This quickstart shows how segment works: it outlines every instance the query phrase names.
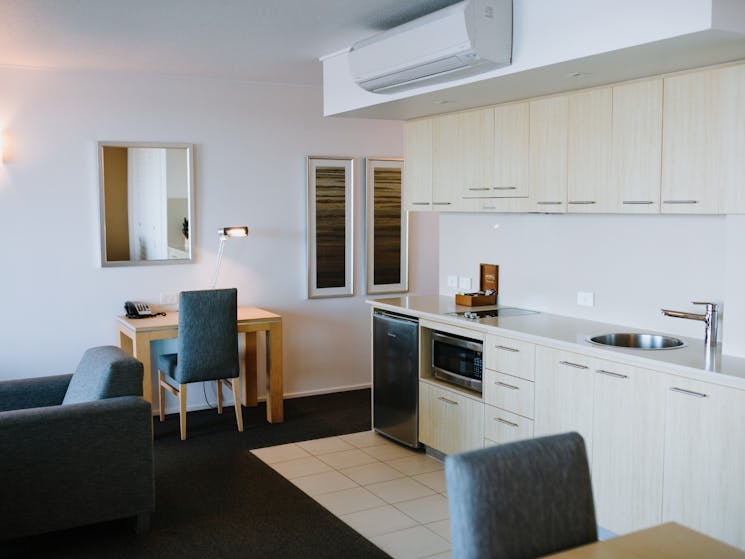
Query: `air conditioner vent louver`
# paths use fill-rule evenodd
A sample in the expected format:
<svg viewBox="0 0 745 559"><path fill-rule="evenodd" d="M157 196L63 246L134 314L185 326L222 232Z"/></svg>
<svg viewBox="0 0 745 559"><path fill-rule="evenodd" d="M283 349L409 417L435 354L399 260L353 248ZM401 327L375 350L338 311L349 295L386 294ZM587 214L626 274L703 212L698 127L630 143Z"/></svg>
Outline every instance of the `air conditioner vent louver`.
<svg viewBox="0 0 745 559"><path fill-rule="evenodd" d="M416 86L459 78L511 64L512 28L512 0L466 0L354 44L349 53L350 68L355 82L368 91L386 93Z"/></svg>

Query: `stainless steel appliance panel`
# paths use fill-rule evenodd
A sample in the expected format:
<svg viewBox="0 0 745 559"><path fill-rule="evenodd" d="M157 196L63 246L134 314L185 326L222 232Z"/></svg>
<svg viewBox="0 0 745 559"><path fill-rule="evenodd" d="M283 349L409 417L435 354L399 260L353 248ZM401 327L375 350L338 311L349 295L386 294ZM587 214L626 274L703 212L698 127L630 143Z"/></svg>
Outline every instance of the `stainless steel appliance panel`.
<svg viewBox="0 0 745 559"><path fill-rule="evenodd" d="M418 354L419 336L417 319L376 310L373 315L373 430L411 447L418 447L418 375L419 369Z"/></svg>

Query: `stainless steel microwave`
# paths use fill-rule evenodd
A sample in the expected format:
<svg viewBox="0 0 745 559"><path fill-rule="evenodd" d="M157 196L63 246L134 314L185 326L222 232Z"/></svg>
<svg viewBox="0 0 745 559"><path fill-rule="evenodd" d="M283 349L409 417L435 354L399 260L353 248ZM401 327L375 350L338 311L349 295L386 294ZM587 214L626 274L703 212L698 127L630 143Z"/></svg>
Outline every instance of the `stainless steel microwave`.
<svg viewBox="0 0 745 559"><path fill-rule="evenodd" d="M440 332L432 332L432 373L435 378L479 392L482 392L482 367L483 342L457 335Z"/></svg>

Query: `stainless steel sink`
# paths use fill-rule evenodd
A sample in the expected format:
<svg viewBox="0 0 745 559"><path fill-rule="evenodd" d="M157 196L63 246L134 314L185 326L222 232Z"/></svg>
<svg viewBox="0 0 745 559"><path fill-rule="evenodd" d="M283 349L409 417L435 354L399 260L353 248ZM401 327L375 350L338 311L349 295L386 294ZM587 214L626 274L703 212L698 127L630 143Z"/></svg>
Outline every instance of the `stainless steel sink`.
<svg viewBox="0 0 745 559"><path fill-rule="evenodd" d="M589 338L590 342L601 345L639 349L674 349L686 346L683 341L674 337L656 334L620 333L612 333L610 334L600 335Z"/></svg>

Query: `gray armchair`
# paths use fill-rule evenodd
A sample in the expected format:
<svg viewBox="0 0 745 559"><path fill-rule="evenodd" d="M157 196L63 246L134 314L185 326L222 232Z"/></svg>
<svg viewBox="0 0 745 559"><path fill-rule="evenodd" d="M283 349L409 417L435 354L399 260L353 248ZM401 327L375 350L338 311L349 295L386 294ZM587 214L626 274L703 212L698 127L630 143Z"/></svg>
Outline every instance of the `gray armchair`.
<svg viewBox="0 0 745 559"><path fill-rule="evenodd" d="M150 403L142 398L142 364L114 346L102 346L87 350L74 374L0 382L0 539L7 539L126 517L135 517L138 533L147 530L154 505L152 418Z"/></svg>

